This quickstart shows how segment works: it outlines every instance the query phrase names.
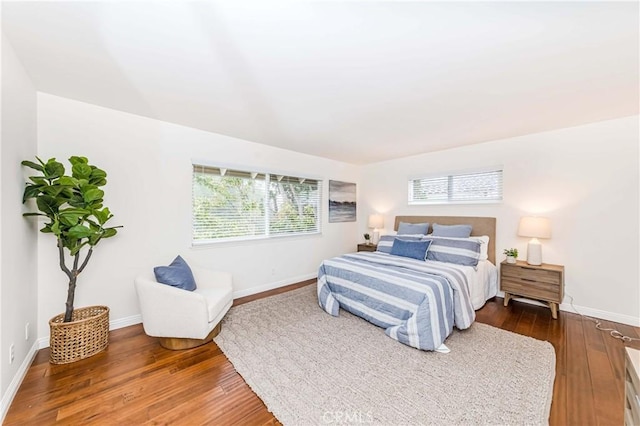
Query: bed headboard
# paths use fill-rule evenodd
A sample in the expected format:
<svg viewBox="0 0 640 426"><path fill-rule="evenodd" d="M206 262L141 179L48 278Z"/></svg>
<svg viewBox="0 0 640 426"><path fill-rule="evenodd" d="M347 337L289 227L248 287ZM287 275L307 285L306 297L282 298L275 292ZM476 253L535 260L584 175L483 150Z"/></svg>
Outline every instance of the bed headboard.
<svg viewBox="0 0 640 426"><path fill-rule="evenodd" d="M430 232L432 228L431 224L436 223L444 225L467 224L472 225L472 236L480 236L485 235L489 236L488 258L495 266L496 262L495 237L496 239L496 218L486 217L466 217L444 216L396 216L393 230L397 231L400 222L411 223L422 223L426 222L430 223Z"/></svg>

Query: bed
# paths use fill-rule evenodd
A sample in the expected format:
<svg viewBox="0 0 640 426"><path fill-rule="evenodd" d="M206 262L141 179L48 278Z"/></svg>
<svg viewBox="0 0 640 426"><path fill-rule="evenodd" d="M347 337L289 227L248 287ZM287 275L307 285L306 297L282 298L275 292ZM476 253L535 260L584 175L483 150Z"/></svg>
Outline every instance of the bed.
<svg viewBox="0 0 640 426"><path fill-rule="evenodd" d="M341 308L385 329L386 335L400 342L422 350L449 351L444 342L454 328L466 329L474 322L476 310L497 293L497 269L495 265L495 218L434 216L397 216L393 230L398 230L400 222L407 224L434 223L445 225L467 224L472 226L471 238L434 238L429 235L402 235L396 245L404 244L431 247L433 257L426 260L396 255L389 252L395 240L391 236L382 238L377 251L352 253L323 261L319 269L317 288L319 305L329 314L337 316ZM484 241L484 260L475 259L475 263L458 264L456 259L449 259L448 247L441 246L450 244L461 248L465 243L477 248L480 240Z"/></svg>

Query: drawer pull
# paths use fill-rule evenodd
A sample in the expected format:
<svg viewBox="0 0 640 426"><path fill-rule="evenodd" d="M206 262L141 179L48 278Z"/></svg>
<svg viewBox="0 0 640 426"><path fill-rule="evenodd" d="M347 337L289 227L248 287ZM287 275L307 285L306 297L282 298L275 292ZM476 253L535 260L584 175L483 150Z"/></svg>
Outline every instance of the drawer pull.
<svg viewBox="0 0 640 426"><path fill-rule="evenodd" d="M525 278L521 278L522 281L532 282L536 282L536 280L532 279Z"/></svg>

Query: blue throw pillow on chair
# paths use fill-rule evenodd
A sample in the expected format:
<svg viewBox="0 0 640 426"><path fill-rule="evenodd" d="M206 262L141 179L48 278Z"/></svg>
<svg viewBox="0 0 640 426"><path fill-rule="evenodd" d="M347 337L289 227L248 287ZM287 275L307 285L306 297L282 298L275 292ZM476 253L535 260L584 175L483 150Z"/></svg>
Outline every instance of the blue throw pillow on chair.
<svg viewBox="0 0 640 426"><path fill-rule="evenodd" d="M197 288L193 274L190 268L186 262L181 256L177 256L169 266L159 266L154 268L154 272L157 282L179 288L190 291L193 291Z"/></svg>

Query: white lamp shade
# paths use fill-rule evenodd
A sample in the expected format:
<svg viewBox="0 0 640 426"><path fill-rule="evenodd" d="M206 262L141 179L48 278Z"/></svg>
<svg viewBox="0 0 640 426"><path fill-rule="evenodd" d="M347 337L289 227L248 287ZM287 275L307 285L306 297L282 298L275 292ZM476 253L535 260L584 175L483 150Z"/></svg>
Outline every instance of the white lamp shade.
<svg viewBox="0 0 640 426"><path fill-rule="evenodd" d="M368 226L369 228L380 229L384 227L384 220L382 215L374 214L373 214L369 216L368 221Z"/></svg>
<svg viewBox="0 0 640 426"><path fill-rule="evenodd" d="M518 231L518 235L523 237L538 238L551 238L551 231L549 218L543 217L522 217L520 221Z"/></svg>

